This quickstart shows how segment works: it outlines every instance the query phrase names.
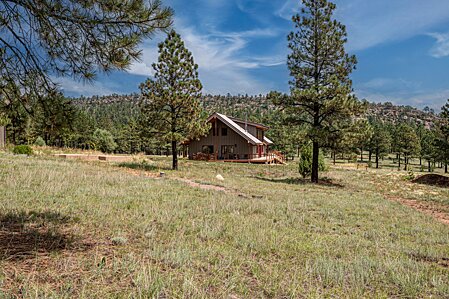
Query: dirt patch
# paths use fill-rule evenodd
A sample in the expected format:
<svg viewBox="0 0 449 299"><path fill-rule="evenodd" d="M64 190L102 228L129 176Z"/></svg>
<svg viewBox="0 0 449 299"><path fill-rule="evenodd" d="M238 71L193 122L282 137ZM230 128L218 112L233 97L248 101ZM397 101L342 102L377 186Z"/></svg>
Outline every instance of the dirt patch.
<svg viewBox="0 0 449 299"><path fill-rule="evenodd" d="M449 215L444 208L445 206L438 204L434 202L426 202L392 196L387 196L387 199L394 201L399 202L416 210L424 213L431 216L444 224L449 225Z"/></svg>
<svg viewBox="0 0 449 299"><path fill-rule="evenodd" d="M422 184L433 186L435 186L449 188L449 177L444 176L436 174L426 174L428 175L423 175L412 181L413 183Z"/></svg>
<svg viewBox="0 0 449 299"><path fill-rule="evenodd" d="M160 179L161 177L160 173L151 172L145 171L136 170L132 169L126 169L125 172L134 176L145 177L155 179Z"/></svg>
<svg viewBox="0 0 449 299"><path fill-rule="evenodd" d="M410 257L415 260L418 261L429 263L436 264L445 268L449 268L449 258L442 258L430 257L425 255L417 254L410 254Z"/></svg>
<svg viewBox="0 0 449 299"><path fill-rule="evenodd" d="M205 190L211 190L215 191L226 192L227 190L225 187L216 185L199 183L188 179L187 179L178 178L174 179L185 183L191 187L198 188Z"/></svg>

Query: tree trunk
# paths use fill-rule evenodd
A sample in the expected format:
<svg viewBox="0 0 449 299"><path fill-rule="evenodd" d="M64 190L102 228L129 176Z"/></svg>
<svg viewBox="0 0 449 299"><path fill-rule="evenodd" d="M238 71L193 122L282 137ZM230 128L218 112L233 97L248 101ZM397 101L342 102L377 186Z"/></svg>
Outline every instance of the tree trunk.
<svg viewBox="0 0 449 299"><path fill-rule="evenodd" d="M428 171L430 174L431 170L431 163L429 159L428 164Z"/></svg>
<svg viewBox="0 0 449 299"><path fill-rule="evenodd" d="M398 167L400 170L401 166L401 156L399 153L397 157L398 157L398 164L399 162Z"/></svg>
<svg viewBox="0 0 449 299"><path fill-rule="evenodd" d="M336 165L336 153L334 150L333 155L333 164Z"/></svg>
<svg viewBox="0 0 449 299"><path fill-rule="evenodd" d="M419 161L420 165L419 163L420 167L422 164L422 157L420 157L420 163Z"/></svg>
<svg viewBox="0 0 449 299"><path fill-rule="evenodd" d="M361 149L361 157L360 155L361 159L361 162L363 162L363 147L359 148Z"/></svg>
<svg viewBox="0 0 449 299"><path fill-rule="evenodd" d="M312 166L312 170L311 179L312 183L318 183L319 176L318 171L319 173L319 146L318 142L313 141L313 149Z"/></svg>
<svg viewBox="0 0 449 299"><path fill-rule="evenodd" d="M380 168L379 167L379 151L380 150L376 149L376 158L375 156L376 160L376 169Z"/></svg>
<svg viewBox="0 0 449 299"><path fill-rule="evenodd" d="M404 160L405 160L404 163L405 164L404 169L406 172L408 164L408 159L407 155L405 155Z"/></svg>
<svg viewBox="0 0 449 299"><path fill-rule="evenodd" d="M449 163L445 162L445 173L448 173L448 164Z"/></svg>
<svg viewBox="0 0 449 299"><path fill-rule="evenodd" d="M369 162L373 161L372 160L372 151L370 148L369 153Z"/></svg>
<svg viewBox="0 0 449 299"><path fill-rule="evenodd" d="M177 143L176 141L172 141L172 152L173 162L172 169L174 170L178 170L178 162L177 147Z"/></svg>

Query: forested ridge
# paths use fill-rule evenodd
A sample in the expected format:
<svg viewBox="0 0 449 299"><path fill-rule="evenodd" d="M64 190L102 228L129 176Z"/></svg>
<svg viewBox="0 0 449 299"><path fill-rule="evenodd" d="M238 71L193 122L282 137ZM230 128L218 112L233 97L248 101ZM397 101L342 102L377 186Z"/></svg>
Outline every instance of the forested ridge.
<svg viewBox="0 0 449 299"><path fill-rule="evenodd" d="M253 121L263 121L267 115L278 113L278 107L265 95L214 95L206 94L201 98L201 102L204 108L208 113L219 112L231 116L245 119L245 117ZM121 95L115 94L102 96L71 98L72 103L76 106L92 115L102 126L111 127L107 124L113 121L120 123L124 123L130 118L136 117L139 113L140 94ZM422 124L427 128L431 128L440 119L438 113L427 107L423 110L407 105L408 106L395 105L389 102L381 103L367 102L367 109L365 114L367 118L375 118L384 122L393 123L409 122L411 123Z"/></svg>

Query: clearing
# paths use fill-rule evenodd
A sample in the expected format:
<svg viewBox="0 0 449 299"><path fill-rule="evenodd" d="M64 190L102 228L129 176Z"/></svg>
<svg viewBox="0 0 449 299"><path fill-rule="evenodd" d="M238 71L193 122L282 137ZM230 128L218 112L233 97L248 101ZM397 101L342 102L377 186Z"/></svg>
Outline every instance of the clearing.
<svg viewBox="0 0 449 299"><path fill-rule="evenodd" d="M295 163L282 166L212 163L181 160L179 173L165 169L171 163L165 158L151 157L143 162L111 162L66 160L48 155L27 158L0 153L0 297L41 298L69 298L316 298L329 297L348 298L423 297L446 298L449 293L449 226L445 222L449 213L449 189L414 183L405 179L407 173L391 169L375 170L359 170L339 164L323 175L323 184L311 185L298 176ZM216 180L217 173L224 177L224 181Z"/></svg>

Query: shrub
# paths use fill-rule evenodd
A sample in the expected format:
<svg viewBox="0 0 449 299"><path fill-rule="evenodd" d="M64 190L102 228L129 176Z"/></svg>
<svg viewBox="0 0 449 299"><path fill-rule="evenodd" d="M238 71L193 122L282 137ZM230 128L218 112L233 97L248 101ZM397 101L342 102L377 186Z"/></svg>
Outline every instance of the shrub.
<svg viewBox="0 0 449 299"><path fill-rule="evenodd" d="M114 140L112 133L106 130L100 129L96 129L93 135L93 139L95 144L95 148L101 151L106 153L110 153L114 151L117 147L117 145L115 141Z"/></svg>
<svg viewBox="0 0 449 299"><path fill-rule="evenodd" d="M413 170L410 169L407 174L404 178L405 180L410 181L415 179L416 177L413 171Z"/></svg>
<svg viewBox="0 0 449 299"><path fill-rule="evenodd" d="M310 145L305 146L302 148L299 163L299 173L305 178L311 175L312 171L312 166L313 152L312 145L308 144ZM320 151L319 160L319 171L326 171L327 169L322 153Z"/></svg>
<svg viewBox="0 0 449 299"><path fill-rule="evenodd" d="M32 155L33 153L33 151L31 147L27 145L18 145L13 148L13 153L17 155Z"/></svg>
<svg viewBox="0 0 449 299"><path fill-rule="evenodd" d="M40 137L37 137L34 143L34 145L42 147L47 145L46 144L43 138L39 136Z"/></svg>

